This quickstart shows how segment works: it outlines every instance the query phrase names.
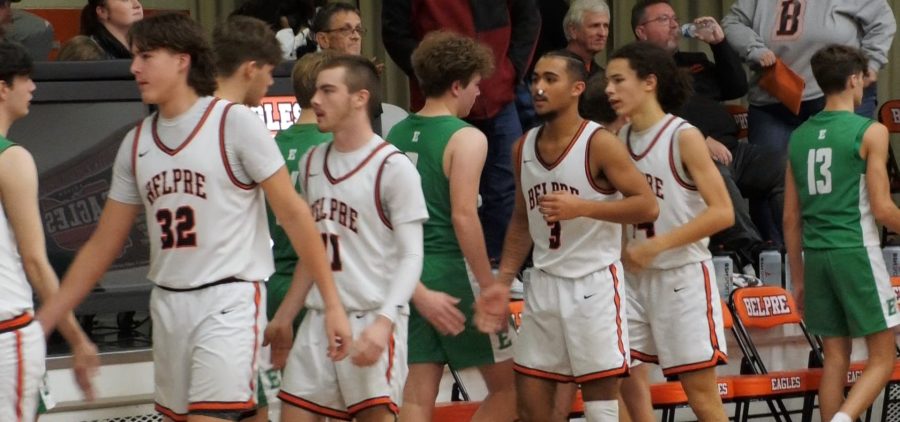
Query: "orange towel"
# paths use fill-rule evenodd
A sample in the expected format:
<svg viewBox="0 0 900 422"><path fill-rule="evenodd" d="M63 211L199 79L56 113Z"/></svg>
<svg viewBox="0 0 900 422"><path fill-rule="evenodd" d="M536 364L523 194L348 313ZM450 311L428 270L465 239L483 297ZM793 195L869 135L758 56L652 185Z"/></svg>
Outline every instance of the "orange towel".
<svg viewBox="0 0 900 422"><path fill-rule="evenodd" d="M781 101L784 105L796 115L799 113L805 86L805 82L802 77L793 71L779 59L776 59L776 64L765 69L763 74L759 81L759 86Z"/></svg>

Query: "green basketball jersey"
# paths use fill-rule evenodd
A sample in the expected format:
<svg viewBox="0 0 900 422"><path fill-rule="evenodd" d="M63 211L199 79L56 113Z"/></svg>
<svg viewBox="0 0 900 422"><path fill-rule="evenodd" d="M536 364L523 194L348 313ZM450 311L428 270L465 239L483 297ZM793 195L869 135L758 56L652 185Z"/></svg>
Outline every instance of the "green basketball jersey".
<svg viewBox="0 0 900 422"><path fill-rule="evenodd" d="M319 132L316 123L308 124L295 124L275 136L275 140L285 160L286 166L294 186L299 190L298 178L299 174L298 166L301 157L312 147L332 140L332 134ZM292 275L298 259L287 235L277 222L272 210L267 207L268 223L271 237L274 243L273 252L275 267L275 274Z"/></svg>
<svg viewBox="0 0 900 422"><path fill-rule="evenodd" d="M12 146L17 145L6 138L4 136L0 135L0 153L4 152L7 149Z"/></svg>
<svg viewBox="0 0 900 422"><path fill-rule="evenodd" d="M449 180L443 170L443 154L452 135L462 128L469 126L466 122L453 116L444 116L426 117L415 115L410 115L391 129L387 139L414 162L420 175L429 218L424 225L424 250L425 254L450 253L462 254L452 225Z"/></svg>
<svg viewBox="0 0 900 422"><path fill-rule="evenodd" d="M809 119L792 133L789 143L789 158L800 203L804 248L827 249L873 246L879 246L879 236L870 207L865 177L866 163L859 154L864 133L873 121L848 111L823 111Z"/></svg>

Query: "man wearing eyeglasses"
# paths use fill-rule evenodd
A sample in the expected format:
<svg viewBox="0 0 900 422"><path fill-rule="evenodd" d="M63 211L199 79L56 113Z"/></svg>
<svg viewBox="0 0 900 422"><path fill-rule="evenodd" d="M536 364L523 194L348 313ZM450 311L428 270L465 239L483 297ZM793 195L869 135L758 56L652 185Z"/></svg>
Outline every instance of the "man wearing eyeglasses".
<svg viewBox="0 0 900 422"><path fill-rule="evenodd" d="M644 0L637 3L632 10L632 28L637 39L653 43L669 51L678 66L687 70L692 76L694 93L677 114L698 128L706 137L707 147L725 181L735 209L735 225L711 237L710 246L714 252L722 248L736 253L738 271L750 272L749 266L755 266L760 250L767 246L755 222L765 221L761 218L751 219L751 213L743 197L766 199L775 204L771 212L780 217L783 201L784 168L774 168L771 164L780 152L773 149L760 148L737 141L738 127L722 102L744 96L748 90L747 77L739 57L726 41L723 30L713 17L702 17L692 20L700 29L693 35L696 39L709 44L714 61L710 61L705 52L679 51L678 44L682 37L681 23L668 0Z"/></svg>
<svg viewBox="0 0 900 422"><path fill-rule="evenodd" d="M315 34L316 41L321 49L346 54L361 55L361 41L367 30L362 26L360 11L352 4L341 2L335 2L323 7L315 16L312 23L312 29Z"/></svg>

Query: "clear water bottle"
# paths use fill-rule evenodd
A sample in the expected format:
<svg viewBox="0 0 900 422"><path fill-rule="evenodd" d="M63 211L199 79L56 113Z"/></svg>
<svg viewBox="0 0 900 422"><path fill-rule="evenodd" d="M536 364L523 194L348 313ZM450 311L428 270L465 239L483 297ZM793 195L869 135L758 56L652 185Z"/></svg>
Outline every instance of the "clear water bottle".
<svg viewBox="0 0 900 422"><path fill-rule="evenodd" d="M900 276L900 246L888 246L883 249L883 255L889 276Z"/></svg>
<svg viewBox="0 0 900 422"><path fill-rule="evenodd" d="M733 261L729 255L717 255L712 259L716 276L716 280L719 293L722 298L727 300L731 292L731 282L733 273L734 265Z"/></svg>
<svg viewBox="0 0 900 422"><path fill-rule="evenodd" d="M765 250L760 253L759 258L760 277L759 277L763 284L773 286L784 287L782 280L782 258L781 253L777 250Z"/></svg>
<svg viewBox="0 0 900 422"><path fill-rule="evenodd" d="M703 24L699 25L694 23L686 23L681 26L681 33L684 38L697 38L699 34L701 36L706 36L711 34L712 28L707 24Z"/></svg>

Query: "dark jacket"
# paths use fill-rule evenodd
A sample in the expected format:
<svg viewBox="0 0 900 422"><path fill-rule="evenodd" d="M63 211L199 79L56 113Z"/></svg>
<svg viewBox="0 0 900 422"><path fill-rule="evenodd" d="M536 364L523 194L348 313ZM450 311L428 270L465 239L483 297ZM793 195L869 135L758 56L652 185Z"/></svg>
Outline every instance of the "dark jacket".
<svg viewBox="0 0 900 422"><path fill-rule="evenodd" d="M476 101L469 115L470 119L490 119L514 99L514 88L526 72L532 56L541 22L540 16L534 0L385 0L382 7L382 36L386 49L390 56L410 78L411 100L411 110L419 110L424 103L424 99L413 72L410 55L429 31L445 29L472 37L490 47L494 54L495 72L480 83L481 94Z"/></svg>

